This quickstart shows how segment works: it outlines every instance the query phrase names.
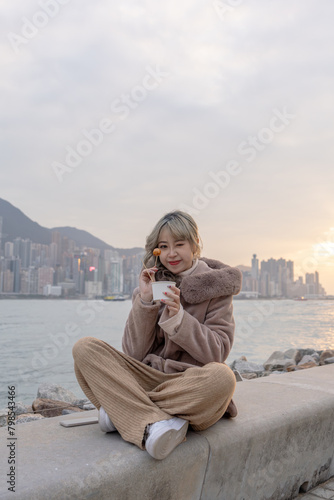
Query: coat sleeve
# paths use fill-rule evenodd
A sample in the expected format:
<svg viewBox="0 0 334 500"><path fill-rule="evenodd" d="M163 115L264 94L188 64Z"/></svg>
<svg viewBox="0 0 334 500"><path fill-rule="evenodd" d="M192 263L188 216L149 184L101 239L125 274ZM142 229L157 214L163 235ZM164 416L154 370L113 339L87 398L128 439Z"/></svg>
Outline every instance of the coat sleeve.
<svg viewBox="0 0 334 500"><path fill-rule="evenodd" d="M156 342L156 328L159 311L159 303L143 303L140 296L138 289L136 289L133 295L133 304L126 323L122 341L122 346L123 352L140 361L142 361L149 352L151 352L153 344Z"/></svg>
<svg viewBox="0 0 334 500"><path fill-rule="evenodd" d="M204 365L210 362L224 362L227 358L233 344L235 325L233 314L232 296L220 297L210 300L204 322L200 323L195 317L185 310L181 324L175 329L173 333L169 333L169 337L174 343L178 345L198 362ZM160 325L163 329L163 322L160 321Z"/></svg>

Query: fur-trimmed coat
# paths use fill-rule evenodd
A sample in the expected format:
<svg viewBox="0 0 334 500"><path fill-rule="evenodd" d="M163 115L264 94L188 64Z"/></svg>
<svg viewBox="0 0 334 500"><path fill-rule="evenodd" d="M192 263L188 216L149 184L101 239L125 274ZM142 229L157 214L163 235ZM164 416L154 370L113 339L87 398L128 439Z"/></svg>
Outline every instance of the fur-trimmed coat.
<svg viewBox="0 0 334 500"><path fill-rule="evenodd" d="M239 269L228 266L215 260L202 258L192 273L183 277L180 285L181 301L184 311L181 323L175 325L175 317L169 318L168 312L164 305L159 302L145 303L141 299L138 287L133 293L133 304L124 331L122 346L125 353L140 361L166 373L172 373L183 371L192 366L202 366L210 362L225 362L233 343L235 325L233 315L232 296L238 294L241 288L241 273Z"/></svg>

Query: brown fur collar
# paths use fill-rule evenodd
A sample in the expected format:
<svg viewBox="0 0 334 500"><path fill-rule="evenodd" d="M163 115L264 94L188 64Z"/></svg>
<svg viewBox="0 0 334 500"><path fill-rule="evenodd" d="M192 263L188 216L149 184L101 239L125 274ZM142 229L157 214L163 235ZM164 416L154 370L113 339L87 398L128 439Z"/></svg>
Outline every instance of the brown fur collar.
<svg viewBox="0 0 334 500"><path fill-rule="evenodd" d="M209 299L225 296L236 295L241 291L242 274L239 268L231 267L213 259L201 258L196 269L193 273L182 278L180 289L182 295L187 302L191 304L197 304Z"/></svg>

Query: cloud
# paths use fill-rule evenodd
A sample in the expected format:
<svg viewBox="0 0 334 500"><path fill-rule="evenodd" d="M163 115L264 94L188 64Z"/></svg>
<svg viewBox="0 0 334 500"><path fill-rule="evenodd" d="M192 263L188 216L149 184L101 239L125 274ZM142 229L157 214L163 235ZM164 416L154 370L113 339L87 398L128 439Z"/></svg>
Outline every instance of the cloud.
<svg viewBox="0 0 334 500"><path fill-rule="evenodd" d="M333 24L334 4L329 0L324 0L320 7L316 0L271 2L260 0L235 3L219 2L229 7L221 19L211 1L157 3L152 0L119 2L100 0L90 4L74 0L22 0L14 3L1 2L0 10L4 34L0 46L2 80L0 89L5 98L1 119L3 167L0 173L1 196L47 227L71 224L88 230L115 246L140 246L157 216L184 203L193 204L194 188L202 192L209 181L209 171L220 172L231 159L240 162L242 170L197 216L208 239L206 246L217 258L224 252L235 264L248 262L252 253L266 251L265 259L287 249L311 248L318 233L329 228L333 213L331 197L334 182L330 160L333 156ZM59 182L52 169L52 162L65 162L67 147L75 149L84 138L83 131L95 129L106 117L115 124L115 132L105 135L101 143ZM295 114L294 120L248 163L238 150L240 144L269 126L274 108ZM111 108L143 83L148 68L158 66L170 74L123 118ZM8 38L9 31L23 36L24 24L38 20L38 11L46 12L53 5L57 13L15 52Z"/></svg>

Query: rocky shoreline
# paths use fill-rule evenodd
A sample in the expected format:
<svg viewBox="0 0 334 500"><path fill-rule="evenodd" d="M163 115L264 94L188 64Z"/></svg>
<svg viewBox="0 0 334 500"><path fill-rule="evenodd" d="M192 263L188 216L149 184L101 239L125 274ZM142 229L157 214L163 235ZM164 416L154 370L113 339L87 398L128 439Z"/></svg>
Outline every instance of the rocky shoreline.
<svg viewBox="0 0 334 500"><path fill-rule="evenodd" d="M288 372L302 370L334 363L334 349L330 350L315 350L310 348L298 349L291 348L285 351L274 351L264 364L260 364L248 361L245 356L235 360L228 366L236 373L237 380L252 379L269 375L274 374L280 375Z"/></svg>
<svg viewBox="0 0 334 500"><path fill-rule="evenodd" d="M88 399L80 399L72 392L58 385L44 383L38 389L36 399L32 402L31 406L18 402L15 403L15 423L19 424L41 419L70 414L95 409L95 407ZM0 427L1 427L7 424L7 409L3 410L0 410Z"/></svg>
<svg viewBox="0 0 334 500"><path fill-rule="evenodd" d="M274 351L264 364L260 364L248 361L245 356L235 360L229 365L235 374L237 381L243 381L271 375L281 375L288 372L307 369L334 363L334 350L294 349L293 348L285 351ZM30 406L16 401L15 410L16 424L18 424L72 413L83 412L96 408L88 399L78 399L74 393L56 384L42 384L38 389L36 398ZM7 425L7 409L0 411L0 427Z"/></svg>

